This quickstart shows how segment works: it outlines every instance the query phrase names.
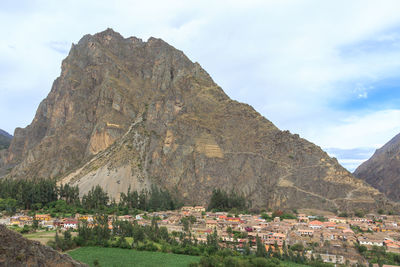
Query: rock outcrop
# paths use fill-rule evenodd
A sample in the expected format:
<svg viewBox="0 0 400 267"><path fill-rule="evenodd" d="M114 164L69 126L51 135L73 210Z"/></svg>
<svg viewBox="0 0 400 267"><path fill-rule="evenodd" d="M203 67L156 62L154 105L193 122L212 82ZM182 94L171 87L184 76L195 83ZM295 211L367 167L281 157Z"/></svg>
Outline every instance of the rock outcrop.
<svg viewBox="0 0 400 267"><path fill-rule="evenodd" d="M376 151L373 156L362 164L355 170L354 175L359 178L365 180L369 184L376 188L383 193L390 199L394 201L400 201L400 134L398 134L381 148Z"/></svg>
<svg viewBox="0 0 400 267"><path fill-rule="evenodd" d="M184 54L160 39L151 38L146 42L134 37L126 38L110 29L97 34L84 36L71 50L67 58L63 61L61 75L56 79L48 96L40 105L32 123L26 129L16 129L5 163L14 167L7 177L14 178L58 178L60 182L80 185L81 194L86 193L92 186L99 184L118 200L120 192L125 192L129 185L138 190L155 185L165 188L184 199L187 204L206 204L214 188L240 191L251 201L254 207L311 208L332 210L371 209L389 204L382 194L362 181L357 179L317 146L287 131L282 131L248 105L230 99L199 64L191 62Z"/></svg>
<svg viewBox="0 0 400 267"><path fill-rule="evenodd" d="M8 229L4 225L0 225L0 266L27 267L51 266L58 267L86 267L87 265L74 260L68 254L62 254L49 247L41 245L40 242L28 240L21 235Z"/></svg>

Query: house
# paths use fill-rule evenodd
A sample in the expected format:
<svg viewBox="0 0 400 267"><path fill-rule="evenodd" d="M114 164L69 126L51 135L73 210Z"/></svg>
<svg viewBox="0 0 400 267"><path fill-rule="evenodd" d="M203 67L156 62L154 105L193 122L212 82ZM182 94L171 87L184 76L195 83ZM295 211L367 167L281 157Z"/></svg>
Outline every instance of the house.
<svg viewBox="0 0 400 267"><path fill-rule="evenodd" d="M288 225L293 226L297 224L297 220L293 219L283 219L281 222L284 224Z"/></svg>
<svg viewBox="0 0 400 267"><path fill-rule="evenodd" d="M59 220L57 219L53 221L53 226L56 227L62 227L63 229L64 225L64 221L63 220Z"/></svg>
<svg viewBox="0 0 400 267"><path fill-rule="evenodd" d="M11 217L9 221L10 221L10 225L18 225L19 223L19 221L18 216L14 216L12 217Z"/></svg>
<svg viewBox="0 0 400 267"><path fill-rule="evenodd" d="M63 228L66 229L78 229L78 220L74 219L67 219L64 221Z"/></svg>
<svg viewBox="0 0 400 267"><path fill-rule="evenodd" d="M133 223L134 221L134 217L130 215L121 215L123 216L118 216L118 220L123 221L127 221Z"/></svg>
<svg viewBox="0 0 400 267"><path fill-rule="evenodd" d="M201 206L196 206L192 209L196 212L205 212L206 208L205 210L205 207Z"/></svg>
<svg viewBox="0 0 400 267"><path fill-rule="evenodd" d="M225 220L227 217L227 215L220 215L216 217L218 218L216 219L221 220Z"/></svg>
<svg viewBox="0 0 400 267"><path fill-rule="evenodd" d="M313 221L312 221L309 223L309 227L313 229L321 229L323 225L323 223L321 221L315 220Z"/></svg>
<svg viewBox="0 0 400 267"><path fill-rule="evenodd" d="M218 224L216 220L207 220L206 223L206 228L209 229L213 229L217 228L217 226Z"/></svg>
<svg viewBox="0 0 400 267"><path fill-rule="evenodd" d="M18 217L20 221L25 221L26 222L31 221L34 219L30 216L23 215Z"/></svg>
<svg viewBox="0 0 400 267"><path fill-rule="evenodd" d="M314 230L312 229L299 229L298 232L299 235L302 236L308 236L312 237L314 234Z"/></svg>
<svg viewBox="0 0 400 267"><path fill-rule="evenodd" d="M327 220L330 222L339 223L347 223L347 219L342 217L331 217Z"/></svg>
<svg viewBox="0 0 400 267"><path fill-rule="evenodd" d="M352 218L352 221L351 219L350 223L355 222L359 222L363 223L368 222L368 219L367 218L363 218L355 217L356 218Z"/></svg>
<svg viewBox="0 0 400 267"><path fill-rule="evenodd" d="M334 222L324 222L323 225L324 228L332 230L336 228L336 223Z"/></svg>
<svg viewBox="0 0 400 267"><path fill-rule="evenodd" d="M276 242L279 245L277 246L282 246L284 240L286 240L286 236L285 234L277 233L270 233L267 237L266 243L273 244Z"/></svg>
<svg viewBox="0 0 400 267"><path fill-rule="evenodd" d="M390 252L396 253L400 253L400 242L391 240L389 239L388 239L384 241L384 245L387 251Z"/></svg>
<svg viewBox="0 0 400 267"><path fill-rule="evenodd" d="M327 263L340 264L344 264L345 262L345 261L344 257L340 255L324 254L316 254L314 257L316 258L321 257L322 261Z"/></svg>
<svg viewBox="0 0 400 267"><path fill-rule="evenodd" d="M375 246L379 246L380 247L384 245L382 239L376 239L372 237L360 236L357 240L360 245L363 245L369 247Z"/></svg>
<svg viewBox="0 0 400 267"><path fill-rule="evenodd" d="M17 225L21 227L23 227L25 225L32 225L33 222L32 217L21 215L22 216L17 216L11 217L9 221L10 225Z"/></svg>
<svg viewBox="0 0 400 267"><path fill-rule="evenodd" d="M183 226L175 225L168 224L164 227L166 227L169 233L174 232L183 232Z"/></svg>
<svg viewBox="0 0 400 267"><path fill-rule="evenodd" d="M309 222L309 218L304 214L298 214L297 218L298 220L298 222L303 222L307 223Z"/></svg>
<svg viewBox="0 0 400 267"><path fill-rule="evenodd" d="M45 221L49 221L51 220L51 216L48 214L36 214L35 216L35 220L36 220L40 222Z"/></svg>
<svg viewBox="0 0 400 267"><path fill-rule="evenodd" d="M93 222L94 220L93 216L89 215L81 215L74 217L78 219L78 221L82 221Z"/></svg>
<svg viewBox="0 0 400 267"><path fill-rule="evenodd" d="M184 206L181 208L181 212L192 212L194 208L195 207L189 206Z"/></svg>

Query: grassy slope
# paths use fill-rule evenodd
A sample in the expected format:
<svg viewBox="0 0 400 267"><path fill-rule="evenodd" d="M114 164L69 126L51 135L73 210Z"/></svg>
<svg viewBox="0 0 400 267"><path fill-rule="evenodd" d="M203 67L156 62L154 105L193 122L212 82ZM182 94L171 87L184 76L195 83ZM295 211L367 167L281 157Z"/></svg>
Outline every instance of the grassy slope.
<svg viewBox="0 0 400 267"><path fill-rule="evenodd" d="M165 267L174 266L188 266L190 263L199 261L200 257L173 254L157 252L138 251L130 249L109 248L93 247L83 247L69 252L68 253L71 257L75 259L93 266L94 259L97 259L101 266L116 266L120 267L127 266L137 266L144 267L161 266Z"/></svg>

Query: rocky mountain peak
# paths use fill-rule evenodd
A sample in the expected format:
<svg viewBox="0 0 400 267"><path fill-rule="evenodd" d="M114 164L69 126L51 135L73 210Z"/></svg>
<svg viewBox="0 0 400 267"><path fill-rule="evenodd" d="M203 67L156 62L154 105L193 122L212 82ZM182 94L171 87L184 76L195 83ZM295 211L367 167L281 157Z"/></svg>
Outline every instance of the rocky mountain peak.
<svg viewBox="0 0 400 267"><path fill-rule="evenodd" d="M383 193L390 199L396 201L400 201L400 134L398 134L382 147L376 150L372 157L362 164L355 170L354 175L359 178L365 180L369 184L376 188Z"/></svg>
<svg viewBox="0 0 400 267"><path fill-rule="evenodd" d="M115 199L130 186L137 191L155 185L169 190L180 197L188 204L206 204L213 189L235 190L242 193L257 207L299 208L304 207L333 210L344 209L371 209L389 203L379 192L353 176L317 146L289 132L280 130L250 106L230 99L199 64L191 62L183 53L160 39L150 38L146 43L135 37L125 38L111 29L92 35L85 35L71 50L67 58L63 61L61 75L56 79L48 96L40 105L33 121L26 129L17 129L4 164L15 166L6 176L12 178L58 178L60 182L79 185L81 194L86 193L93 185L101 184Z"/></svg>

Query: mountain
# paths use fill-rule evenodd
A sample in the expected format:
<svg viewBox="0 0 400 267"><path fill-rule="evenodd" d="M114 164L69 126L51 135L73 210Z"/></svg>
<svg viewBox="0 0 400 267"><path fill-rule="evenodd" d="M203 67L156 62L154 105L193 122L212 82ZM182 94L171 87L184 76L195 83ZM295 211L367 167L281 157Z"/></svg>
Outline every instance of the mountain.
<svg viewBox="0 0 400 267"><path fill-rule="evenodd" d="M3 149L4 149L8 148L11 142L12 138L12 136L5 131L1 129L0 130L0 150Z"/></svg>
<svg viewBox="0 0 400 267"><path fill-rule="evenodd" d="M7 173L11 166L7 165L4 163L7 156L7 152L6 150L10 145L12 138L12 136L4 130L0 129L0 177L5 174Z"/></svg>
<svg viewBox="0 0 400 267"><path fill-rule="evenodd" d="M365 180L369 184L376 188L383 193L390 199L394 201L400 201L400 134L398 134L381 148L376 151L373 156L362 164L355 170L354 175L359 178Z"/></svg>
<svg viewBox="0 0 400 267"><path fill-rule="evenodd" d="M125 38L111 29L93 35L85 35L77 44L73 45L66 59L62 63L61 75L55 80L50 93L41 103L31 124L23 129L17 127L3 166L15 166L5 177L18 179L29 178L57 178L60 182L79 185L81 194L86 193L93 186L99 184L118 200L120 192L126 192L129 186L139 190L155 185L167 189L184 200L188 204L206 204L214 188L240 191L251 201L253 207L282 208L311 208L331 210L373 209L390 204L379 191L353 176L317 146L287 131L282 131L248 105L230 99L199 64L191 62L183 53L160 39L151 38L146 42L134 37Z"/></svg>
<svg viewBox="0 0 400 267"><path fill-rule="evenodd" d="M49 247L41 245L39 242L26 239L21 235L9 229L4 225L0 225L0 266L12 266L16 267L29 266L33 267L46 266L84 267L89 265L87 265L76 261L66 254L61 254Z"/></svg>

